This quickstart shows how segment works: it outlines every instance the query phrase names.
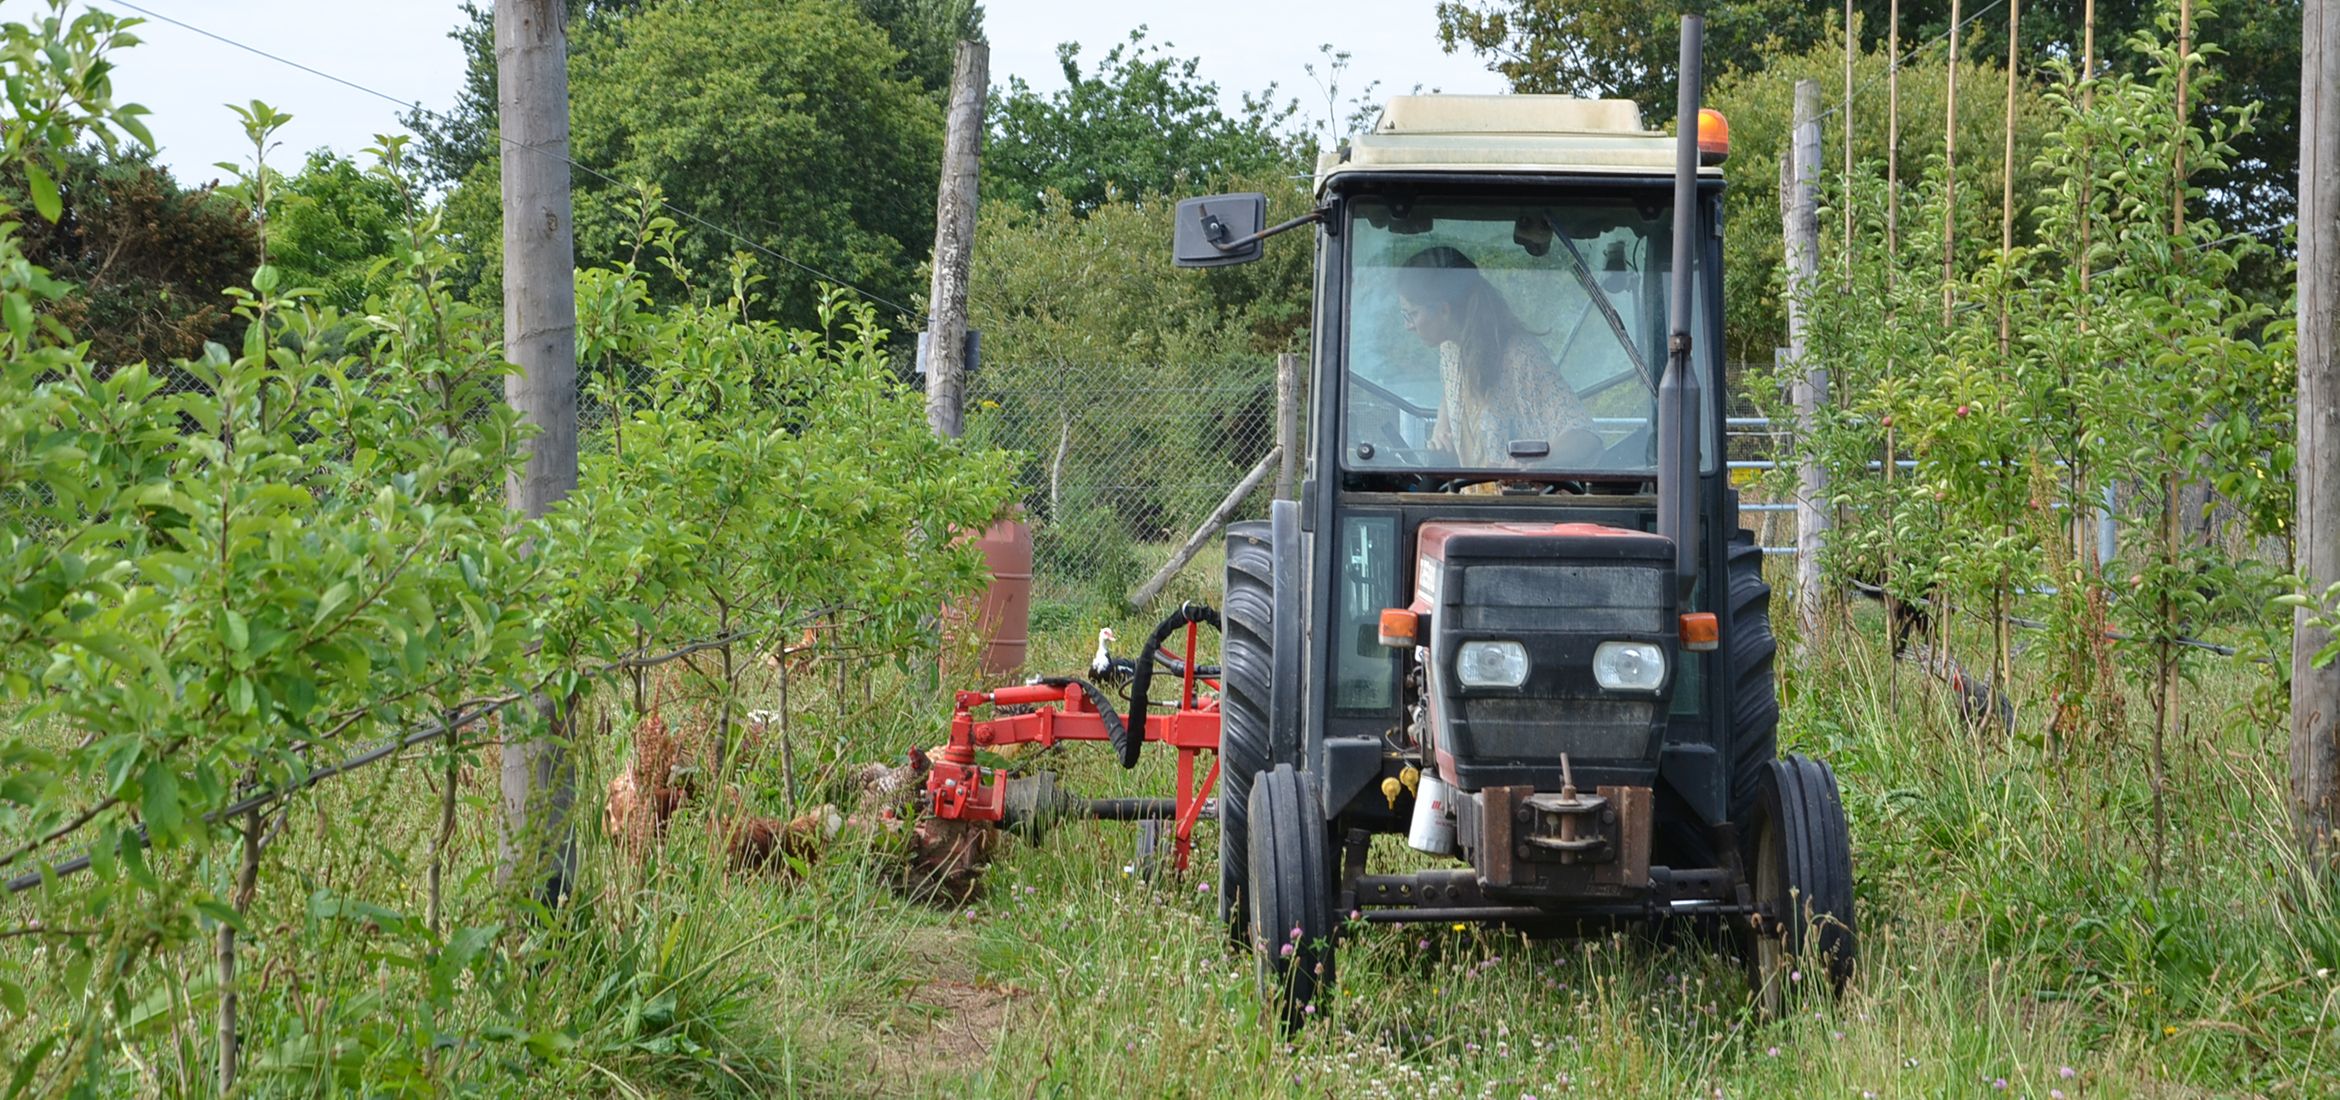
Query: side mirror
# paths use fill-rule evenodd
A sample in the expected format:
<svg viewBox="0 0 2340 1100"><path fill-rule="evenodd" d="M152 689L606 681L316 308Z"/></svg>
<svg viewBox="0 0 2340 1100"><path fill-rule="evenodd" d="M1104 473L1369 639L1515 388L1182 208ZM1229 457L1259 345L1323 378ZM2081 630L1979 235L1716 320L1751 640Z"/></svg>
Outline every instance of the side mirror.
<svg viewBox="0 0 2340 1100"><path fill-rule="evenodd" d="M1182 201L1177 208L1174 225L1173 258L1176 266L1200 268L1232 265L1258 260L1262 254L1262 242L1256 238L1264 226L1266 200L1264 194L1255 192L1213 196Z"/></svg>

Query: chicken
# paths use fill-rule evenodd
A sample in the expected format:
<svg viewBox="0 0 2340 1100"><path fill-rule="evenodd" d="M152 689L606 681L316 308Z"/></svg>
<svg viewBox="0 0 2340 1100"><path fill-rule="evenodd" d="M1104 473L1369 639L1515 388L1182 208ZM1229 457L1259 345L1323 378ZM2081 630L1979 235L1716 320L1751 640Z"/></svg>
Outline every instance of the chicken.
<svg viewBox="0 0 2340 1100"><path fill-rule="evenodd" d="M808 865L817 859L822 849L845 825L845 820L832 806L824 805L813 811L784 822L768 817L751 817L739 819L727 827L727 853L732 867L742 870L776 870L783 874L793 874L789 860Z"/></svg>
<svg viewBox="0 0 2340 1100"><path fill-rule="evenodd" d="M894 815L923 790L930 761L926 753L913 746L906 754L906 763L896 766L873 762L864 766L855 773L856 782L864 794L857 816L879 816Z"/></svg>

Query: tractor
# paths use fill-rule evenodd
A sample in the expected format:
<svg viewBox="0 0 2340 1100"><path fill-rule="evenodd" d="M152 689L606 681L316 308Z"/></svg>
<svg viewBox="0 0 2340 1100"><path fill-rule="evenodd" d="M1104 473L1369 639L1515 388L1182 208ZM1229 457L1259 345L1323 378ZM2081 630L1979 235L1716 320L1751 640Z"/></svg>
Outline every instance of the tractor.
<svg viewBox="0 0 2340 1100"><path fill-rule="evenodd" d="M1310 212L1269 227L1259 193L1189 199L1178 207L1172 250L1179 266L1213 267L1258 259L1269 237L1313 226L1316 268L1306 476L1297 499L1227 528L1218 710L1219 899L1229 936L1257 955L1261 987L1293 1027L1333 983L1339 941L1383 922L1484 922L1561 931L1663 921L1731 940L1764 1003L1774 1005L1799 955L1821 983L1842 987L1855 961L1855 916L1848 832L1836 780L1822 761L1778 752L1769 587L1724 464L1721 242L1727 121L1700 106L1700 22L1684 17L1676 133L1646 130L1633 102L1530 95L1393 97L1372 128L1319 157ZM1377 874L1368 857L1420 868Z"/></svg>

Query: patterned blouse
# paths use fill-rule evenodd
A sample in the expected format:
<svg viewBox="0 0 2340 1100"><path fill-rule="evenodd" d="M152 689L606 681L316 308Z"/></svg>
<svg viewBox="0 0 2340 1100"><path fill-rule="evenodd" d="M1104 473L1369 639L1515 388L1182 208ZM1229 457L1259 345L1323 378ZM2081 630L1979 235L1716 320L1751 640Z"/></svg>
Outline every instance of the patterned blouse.
<svg viewBox="0 0 2340 1100"><path fill-rule="evenodd" d="M1560 438L1573 431L1593 432L1593 422L1577 397L1532 338L1523 333L1514 337L1505 350L1502 367L1492 385L1478 385L1461 370L1459 343L1444 341L1439 348L1444 398L1428 444L1432 450L1453 450L1464 467L1527 466L1534 461L1511 458L1508 445L1514 440L1543 440L1560 453Z"/></svg>

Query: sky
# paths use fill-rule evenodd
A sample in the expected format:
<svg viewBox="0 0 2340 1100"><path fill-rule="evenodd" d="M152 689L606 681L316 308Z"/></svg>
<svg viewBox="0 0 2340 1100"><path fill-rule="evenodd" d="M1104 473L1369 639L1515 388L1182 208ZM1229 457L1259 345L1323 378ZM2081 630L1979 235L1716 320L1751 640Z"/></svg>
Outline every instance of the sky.
<svg viewBox="0 0 2340 1100"><path fill-rule="evenodd" d="M1502 81L1473 56L1444 54L1436 42L1434 0L1356 0L1338 5L1260 2L1256 0L985 0L993 84L1019 75L1044 93L1064 84L1054 53L1058 42L1077 41L1088 65L1142 24L1151 41L1170 43L1174 54L1199 58L1199 76L1219 84L1230 109L1242 94L1278 85L1278 99L1299 99L1303 119L1326 119L1325 93L1304 67L1327 69L1318 48L1328 43L1353 55L1339 88L1339 112L1376 80L1375 99L1420 88L1453 92L1501 92ZM227 176L215 162L248 162L252 152L227 104L259 99L293 116L270 163L292 171L306 152L321 146L356 155L380 132L399 132L399 105L153 18L136 32L145 42L117 57L116 99L146 105L162 162L185 184ZM401 101L438 109L450 106L462 74L462 51L445 33L459 22L459 0L131 0L141 8L294 61ZM89 5L137 16L120 0L85 0Z"/></svg>

